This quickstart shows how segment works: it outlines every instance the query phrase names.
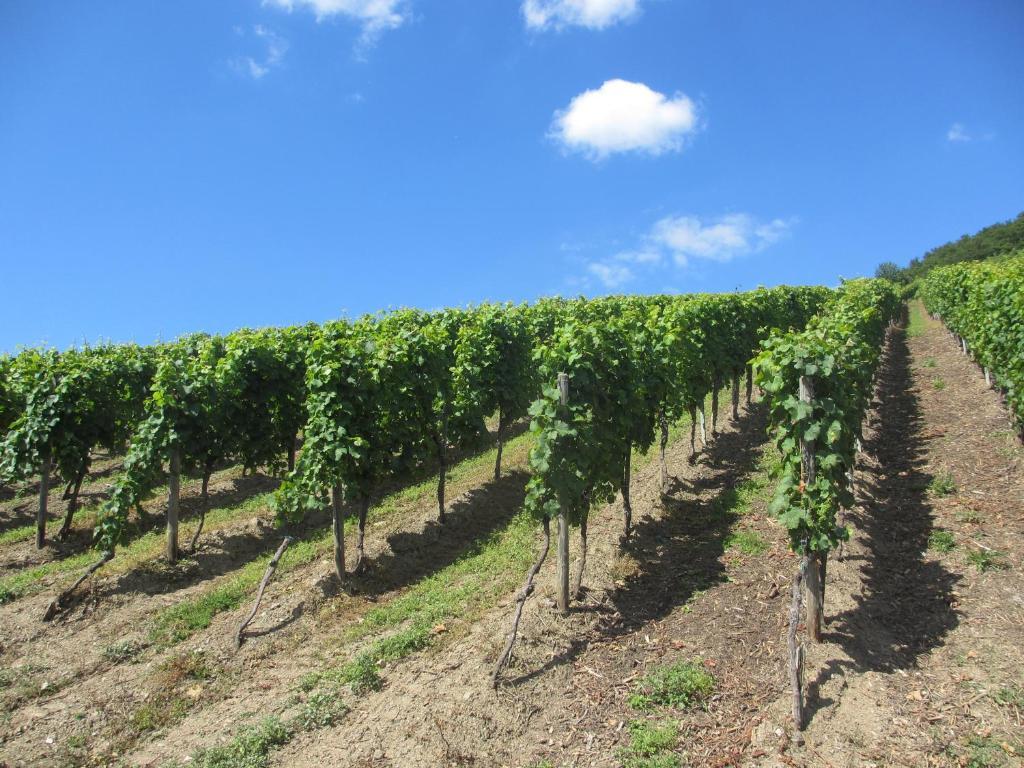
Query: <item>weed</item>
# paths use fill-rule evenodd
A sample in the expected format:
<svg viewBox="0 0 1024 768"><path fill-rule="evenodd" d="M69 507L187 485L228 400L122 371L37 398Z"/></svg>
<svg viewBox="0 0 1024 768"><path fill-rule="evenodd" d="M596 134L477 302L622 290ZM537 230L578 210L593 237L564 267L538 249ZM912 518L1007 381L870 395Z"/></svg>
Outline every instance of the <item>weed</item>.
<svg viewBox="0 0 1024 768"><path fill-rule="evenodd" d="M993 768L1004 765L1004 752L996 741L990 738L975 736L970 739L967 744L967 751L965 768Z"/></svg>
<svg viewBox="0 0 1024 768"><path fill-rule="evenodd" d="M955 540L953 534L946 530L936 529L929 535L928 546L931 550L942 553L949 553L955 546Z"/></svg>
<svg viewBox="0 0 1024 768"><path fill-rule="evenodd" d="M630 743L628 747L619 750L618 756L622 761L624 768L678 768L682 765L680 758L670 752L678 745L678 727L676 723L669 721L657 724L636 720L629 723Z"/></svg>
<svg viewBox="0 0 1024 768"><path fill-rule="evenodd" d="M347 712L349 708L335 691L318 691L309 695L296 719L297 724L304 730L310 730L333 725Z"/></svg>
<svg viewBox="0 0 1024 768"><path fill-rule="evenodd" d="M928 486L928 490L933 494L937 496L947 496L957 492L957 486L955 480L949 472L943 471L935 475L931 480Z"/></svg>
<svg viewBox="0 0 1024 768"><path fill-rule="evenodd" d="M956 513L955 518L957 522L975 524L982 522L982 517L975 510L965 509Z"/></svg>
<svg viewBox="0 0 1024 768"><path fill-rule="evenodd" d="M102 649L101 656L115 665L134 660L140 654L144 647L141 643L133 640L124 640L112 644Z"/></svg>
<svg viewBox="0 0 1024 768"><path fill-rule="evenodd" d="M980 572L985 572L991 570L998 570L1007 568L1005 563L1002 559L1002 553L995 550L990 550L980 549L971 551L967 555L967 560Z"/></svg>
<svg viewBox="0 0 1024 768"><path fill-rule="evenodd" d="M1024 687L1015 684L1001 687L994 695L993 697L997 704L1015 708L1019 710L1024 710Z"/></svg>
<svg viewBox="0 0 1024 768"><path fill-rule="evenodd" d="M628 699L630 706L636 709L646 710L656 706L668 706L686 708L706 698L714 689L714 679L699 661L695 662L678 662L669 666L656 668L639 680L634 691Z"/></svg>
<svg viewBox="0 0 1024 768"><path fill-rule="evenodd" d="M257 725L243 730L227 745L203 749L193 753L191 764L195 768L265 768L268 764L269 754L273 748L287 743L293 737L293 731L278 718L270 716Z"/></svg>
<svg viewBox="0 0 1024 768"><path fill-rule="evenodd" d="M933 388L937 390L943 390L946 385L943 379L939 378L935 378L932 382Z"/></svg>
<svg viewBox="0 0 1024 768"><path fill-rule="evenodd" d="M739 549L743 553L749 555L755 555L763 553L769 548L767 542L758 532L749 530L743 530L732 533L728 538L726 542L726 547Z"/></svg>
<svg viewBox="0 0 1024 768"><path fill-rule="evenodd" d="M363 653L341 668L339 680L350 685L354 694L359 695L372 691L380 690L383 686L383 681L379 673L376 661L371 653Z"/></svg>
<svg viewBox="0 0 1024 768"><path fill-rule="evenodd" d="M937 364L935 358L931 357L927 357L923 363L923 367L930 368L935 368Z"/></svg>

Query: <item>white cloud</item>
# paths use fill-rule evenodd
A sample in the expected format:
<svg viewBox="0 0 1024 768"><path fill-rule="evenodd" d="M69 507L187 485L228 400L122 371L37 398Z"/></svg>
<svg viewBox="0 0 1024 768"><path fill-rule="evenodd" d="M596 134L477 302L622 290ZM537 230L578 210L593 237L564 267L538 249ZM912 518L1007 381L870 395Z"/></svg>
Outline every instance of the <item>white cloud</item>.
<svg viewBox="0 0 1024 768"><path fill-rule="evenodd" d="M261 79L274 68L280 65L288 49L288 42L262 25L255 25L253 29L253 35L265 44L265 54L259 57L247 56L235 58L231 63L235 70L256 79ZM236 33L244 37L244 30L236 29Z"/></svg>
<svg viewBox="0 0 1024 768"><path fill-rule="evenodd" d="M656 155L669 151L677 151L682 148L684 139L698 130L697 106L684 94L677 92L671 99L644 84L614 79L605 82L597 90L588 90L572 99L568 107L555 115L550 134L567 149L582 152L593 159L600 159L617 152L641 151Z"/></svg>
<svg viewBox="0 0 1024 768"><path fill-rule="evenodd" d="M766 222L760 222L748 214L738 213L723 216L704 222L693 216L670 216L656 222L650 235L650 240L670 252L678 265L685 265L690 258L699 258L722 262L726 262L738 256L761 251L786 235L793 224L793 220L776 219Z"/></svg>
<svg viewBox="0 0 1024 768"><path fill-rule="evenodd" d="M540 30L557 29L575 25L593 29L602 29L635 16L639 9L639 0L524 0L521 7L527 27Z"/></svg>
<svg viewBox="0 0 1024 768"><path fill-rule="evenodd" d="M947 140L950 142L968 142L973 139L961 123L954 123L947 132Z"/></svg>
<svg viewBox="0 0 1024 768"><path fill-rule="evenodd" d="M637 250L620 252L613 257L617 260L637 264L655 264L660 263L662 259L662 255L658 250L649 248Z"/></svg>
<svg viewBox="0 0 1024 768"><path fill-rule="evenodd" d="M619 287L633 279L634 275L629 268L620 264L613 264L598 262L592 262L587 265L588 272L599 280L606 288L613 289Z"/></svg>
<svg viewBox="0 0 1024 768"><path fill-rule="evenodd" d="M404 10L405 0L263 0L264 5L271 5L283 8L290 12L296 8L306 8L314 13L318 21L340 15L351 19L361 24L363 42L367 44L373 43L382 32L401 26L408 18Z"/></svg>

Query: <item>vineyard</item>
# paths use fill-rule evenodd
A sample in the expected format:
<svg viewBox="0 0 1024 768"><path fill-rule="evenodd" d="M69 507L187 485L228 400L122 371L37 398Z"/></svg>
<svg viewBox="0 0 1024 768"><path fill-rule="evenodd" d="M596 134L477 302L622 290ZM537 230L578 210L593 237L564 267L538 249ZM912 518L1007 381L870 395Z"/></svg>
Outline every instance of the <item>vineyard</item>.
<svg viewBox="0 0 1024 768"><path fill-rule="evenodd" d="M432 311L401 310L317 325L192 335L164 344L26 350L0 359L0 646L0 765L454 765L666 767L688 765L1018 765L1023 753L1021 526L1024 522L1024 255L933 269L908 306L894 282L852 279L836 288L783 287L739 293L557 299ZM885 700L885 716L865 715L866 700Z"/></svg>

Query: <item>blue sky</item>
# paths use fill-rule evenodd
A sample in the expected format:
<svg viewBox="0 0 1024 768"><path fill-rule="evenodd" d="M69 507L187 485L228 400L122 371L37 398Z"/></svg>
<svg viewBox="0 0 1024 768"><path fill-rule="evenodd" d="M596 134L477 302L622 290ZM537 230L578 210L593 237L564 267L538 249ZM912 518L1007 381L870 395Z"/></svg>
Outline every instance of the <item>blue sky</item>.
<svg viewBox="0 0 1024 768"><path fill-rule="evenodd" d="M489 300L525 300L552 294L728 290L783 283L835 283L839 277L870 274L883 259L904 263L929 248L1024 210L1024 10L1022 2L738 2L711 0L242 0L66 2L0 0L0 351L26 344L169 339L183 332L317 321L407 304L427 308Z"/></svg>

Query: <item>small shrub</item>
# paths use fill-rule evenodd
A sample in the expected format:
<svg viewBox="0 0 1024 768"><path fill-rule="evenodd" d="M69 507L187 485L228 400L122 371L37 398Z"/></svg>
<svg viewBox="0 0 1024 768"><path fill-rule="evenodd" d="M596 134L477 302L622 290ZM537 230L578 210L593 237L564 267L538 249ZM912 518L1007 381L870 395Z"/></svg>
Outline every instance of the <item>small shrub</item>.
<svg viewBox="0 0 1024 768"><path fill-rule="evenodd" d="M934 476L929 484L928 489L931 493L937 496L946 496L956 492L957 486L954 479L950 473L943 471Z"/></svg>
<svg viewBox="0 0 1024 768"><path fill-rule="evenodd" d="M980 572L985 572L991 570L1005 569L1006 566L1002 559L1002 553L994 550L986 550L981 549L972 551L967 554L967 560Z"/></svg>
<svg viewBox="0 0 1024 768"><path fill-rule="evenodd" d="M639 680L635 689L628 699L629 705L636 709L645 710L655 706L668 706L686 708L706 698L714 689L714 680L712 676L699 662L679 662L669 666L657 668Z"/></svg>
<svg viewBox="0 0 1024 768"><path fill-rule="evenodd" d="M144 647L141 643L133 640L123 640L105 647L101 652L101 656L115 665L134 660L140 654Z"/></svg>
<svg viewBox="0 0 1024 768"><path fill-rule="evenodd" d="M359 695L372 691L380 690L383 686L383 682L374 659L370 654L361 654L343 667L341 671L341 681L350 684L354 694Z"/></svg>
<svg viewBox="0 0 1024 768"><path fill-rule="evenodd" d="M678 725L672 721L659 724L653 724L637 720L629 723L630 745L617 753L625 768L678 768L682 765L680 758L670 752L678 745Z"/></svg>
<svg viewBox="0 0 1024 768"><path fill-rule="evenodd" d="M321 691L310 694L297 717L298 724L304 730L311 730L332 725L339 720L349 709L336 692L332 691Z"/></svg>
<svg viewBox="0 0 1024 768"><path fill-rule="evenodd" d="M936 530L931 533L928 542L929 549L942 553L949 553L955 546L955 540L953 534L948 531L942 530Z"/></svg>

